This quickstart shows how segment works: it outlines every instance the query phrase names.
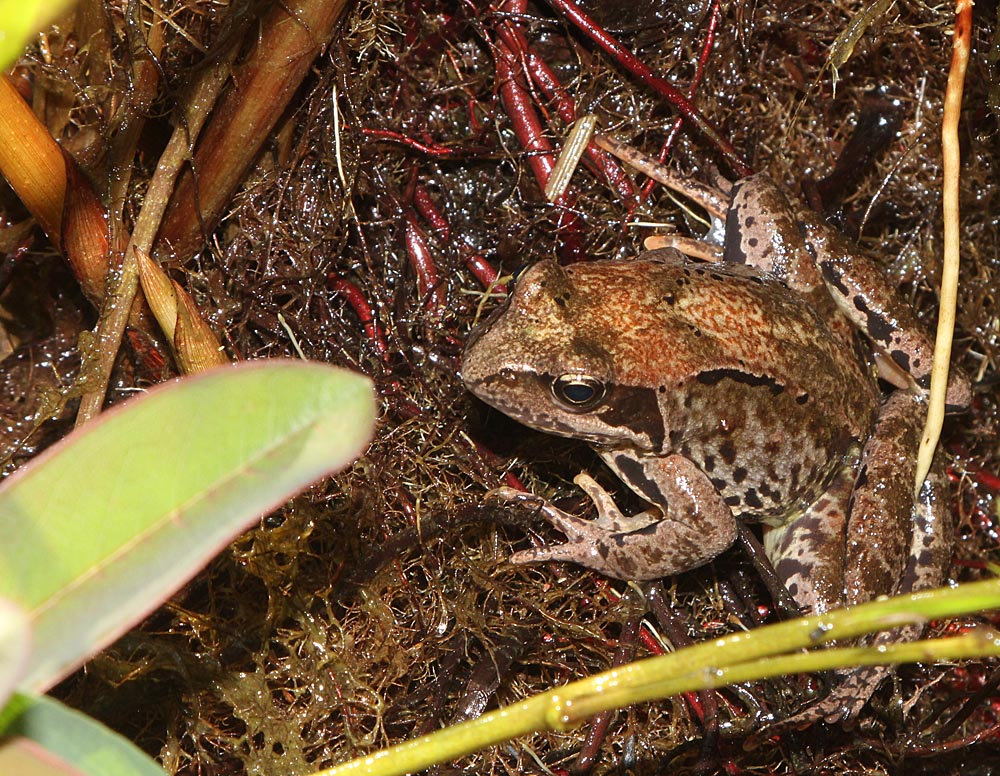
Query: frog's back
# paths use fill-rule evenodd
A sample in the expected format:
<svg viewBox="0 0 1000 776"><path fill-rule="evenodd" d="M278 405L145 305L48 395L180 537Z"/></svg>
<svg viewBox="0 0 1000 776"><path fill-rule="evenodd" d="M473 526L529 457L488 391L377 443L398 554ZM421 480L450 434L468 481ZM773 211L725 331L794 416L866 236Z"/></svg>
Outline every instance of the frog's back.
<svg viewBox="0 0 1000 776"><path fill-rule="evenodd" d="M646 456L681 454L703 469L734 508L764 516L776 515L816 496L855 441L868 433L877 404L877 390L870 370L851 339L836 334L827 322L836 311L821 311L771 277L751 268L691 262L672 252L655 251L629 262L598 261L561 267L550 261L534 265L521 276L506 304L469 339L462 373L470 389L490 404L534 428L590 442L602 451L618 450Z"/></svg>
<svg viewBox="0 0 1000 776"><path fill-rule="evenodd" d="M650 260L569 267L568 272L577 291L594 300L588 322L580 322L581 336L611 353L621 383L654 389L659 398L662 432L646 435L660 440L659 454L679 453L701 467L734 509L763 516L780 516L815 498L824 488L856 440L867 435L876 413L878 395L872 371L852 330L831 328L838 314L832 308L821 311L776 280L753 269L680 260L656 261Z"/></svg>

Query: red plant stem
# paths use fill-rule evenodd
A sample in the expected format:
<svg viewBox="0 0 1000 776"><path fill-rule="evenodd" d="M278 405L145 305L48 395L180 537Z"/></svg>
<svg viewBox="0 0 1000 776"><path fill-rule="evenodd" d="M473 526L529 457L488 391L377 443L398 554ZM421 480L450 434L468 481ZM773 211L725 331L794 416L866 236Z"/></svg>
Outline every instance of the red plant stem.
<svg viewBox="0 0 1000 776"><path fill-rule="evenodd" d="M507 288L506 284L495 284L499 275L497 271L482 254L475 253L465 257L464 261L468 268L482 285L488 288L492 286L494 291L503 294L507 293Z"/></svg>
<svg viewBox="0 0 1000 776"><path fill-rule="evenodd" d="M980 467L969 467L969 470L974 480L980 484L996 492L1000 492L1000 477Z"/></svg>
<svg viewBox="0 0 1000 776"><path fill-rule="evenodd" d="M467 101L467 112L471 131L475 134L479 134L483 129L482 123L477 115L476 108L479 102L474 98L470 97Z"/></svg>
<svg viewBox="0 0 1000 776"><path fill-rule="evenodd" d="M552 144L544 134L544 128L530 96L524 72L513 51L501 39L495 44L496 54L495 58L501 101L509 117L516 137L527 153L528 162L540 189L545 189L555 163L555 156ZM561 207L554 221L561 238L560 254L567 263L580 260L584 252L579 233L579 216L572 211L573 199L572 194L564 193L554 203ZM503 7L506 13L523 13L526 7L526 0L507 0Z"/></svg>
<svg viewBox="0 0 1000 776"><path fill-rule="evenodd" d="M687 96L689 100L693 98L704 75L707 62L714 44L715 36L721 16L720 0L713 1L704 41L696 67L695 74L687 91ZM666 161L683 125L683 120L680 116L674 123L668 136L661 149L658 160L661 164ZM640 199L645 200L658 183L652 179L648 179L642 188Z"/></svg>
<svg viewBox="0 0 1000 776"><path fill-rule="evenodd" d="M416 273L418 291L421 297L428 297L431 307L435 312L439 312L443 307L443 290L432 254L423 235L416 224L415 214L407 208L405 214L406 222L406 229L405 238L407 253L410 263Z"/></svg>
<svg viewBox="0 0 1000 776"><path fill-rule="evenodd" d="M446 158L455 157L467 153L468 149L453 148L432 143L425 143L395 131L369 128L360 128L360 132L368 138L398 143L427 155L439 158Z"/></svg>
<svg viewBox="0 0 1000 776"><path fill-rule="evenodd" d="M511 472L506 472L504 475L504 482L510 487L523 491L527 490L526 486L516 475Z"/></svg>
<svg viewBox="0 0 1000 776"><path fill-rule="evenodd" d="M668 82L654 73L649 67L590 17L571 0L546 0L623 67L648 86L668 100L678 111L715 145L740 177L748 176L753 172L731 145L685 96Z"/></svg>
<svg viewBox="0 0 1000 776"><path fill-rule="evenodd" d="M446 217L434 201L425 186L418 183L413 186L412 196L414 207L429 224L442 243L447 243L450 238L450 225ZM465 257L464 261L469 269L481 284L487 288L493 285L493 290L499 293L506 293L506 284L496 284L498 273L482 254L474 253Z"/></svg>
<svg viewBox="0 0 1000 776"><path fill-rule="evenodd" d="M526 70L548 100L554 101L559 116L565 124L572 124L576 119L575 101L546 62L534 51L521 31L512 24L506 23L499 26L498 32L508 49L520 53ZM589 143L586 152L587 157L619 194L626 203L637 203L634 187L631 180L612 156L599 148L594 143Z"/></svg>
<svg viewBox="0 0 1000 776"><path fill-rule="evenodd" d="M446 217L433 200L425 186L416 183L413 190L413 204L422 217L426 220L442 243L447 243L450 238L450 225Z"/></svg>
<svg viewBox="0 0 1000 776"><path fill-rule="evenodd" d="M639 637L642 642L652 655L659 656L665 654L663 647L656 637L645 627L640 630ZM703 709L697 692L687 692L682 693L689 705L700 720L703 720Z"/></svg>
<svg viewBox="0 0 1000 776"><path fill-rule="evenodd" d="M374 318L372 309L364 295L356 285L349 281L339 277L334 273L329 273L328 278L328 286L330 290L342 296L358 317L364 328L366 335L373 344L377 353L384 357L388 350L384 334Z"/></svg>
<svg viewBox="0 0 1000 776"><path fill-rule="evenodd" d="M515 135L522 146L528 154L528 161L540 190L545 189L555 163L553 146L544 135L544 129L538 114L531 101L530 96L517 71L513 52L501 41L497 43L496 65L502 103L511 120Z"/></svg>
<svg viewBox="0 0 1000 776"><path fill-rule="evenodd" d="M639 637L643 644L652 655L657 656L665 654L663 647L654 635L646 627L640 630Z"/></svg>
<svg viewBox="0 0 1000 776"><path fill-rule="evenodd" d="M1000 476L988 471L981 467L971 464L966 467L968 472L973 480L983 486L995 492L1000 492ZM949 468L949 476L951 476L951 471Z"/></svg>

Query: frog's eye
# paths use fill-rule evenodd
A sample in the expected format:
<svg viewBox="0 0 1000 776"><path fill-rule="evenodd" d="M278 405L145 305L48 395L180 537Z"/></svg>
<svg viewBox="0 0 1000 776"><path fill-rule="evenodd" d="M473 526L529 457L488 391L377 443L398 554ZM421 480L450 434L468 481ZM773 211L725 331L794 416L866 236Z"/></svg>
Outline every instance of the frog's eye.
<svg viewBox="0 0 1000 776"><path fill-rule="evenodd" d="M564 374L554 379L551 385L552 394L556 400L575 411L585 411L595 407L605 396L605 386L603 382L592 376L576 374Z"/></svg>

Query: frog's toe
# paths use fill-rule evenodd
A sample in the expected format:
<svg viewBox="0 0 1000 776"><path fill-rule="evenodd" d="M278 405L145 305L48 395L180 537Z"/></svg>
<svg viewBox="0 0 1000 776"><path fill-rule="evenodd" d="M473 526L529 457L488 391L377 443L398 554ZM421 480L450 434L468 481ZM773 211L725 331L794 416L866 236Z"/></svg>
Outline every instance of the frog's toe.
<svg viewBox="0 0 1000 776"><path fill-rule="evenodd" d="M817 723L832 725L849 723L856 718L881 682L890 671L887 667L871 666L837 674L839 682L827 696L811 704L791 716L771 724L767 724L758 732L753 735L746 745L748 749L757 749L775 737L793 730L803 730Z"/></svg>
<svg viewBox="0 0 1000 776"><path fill-rule="evenodd" d="M493 489L487 492L486 499L505 502L532 503L536 503L545 501L540 497L527 491L519 490L515 488L505 486Z"/></svg>
<svg viewBox="0 0 1000 776"><path fill-rule="evenodd" d="M842 723L856 718L891 669L882 665L856 669L841 677L839 682L827 696L802 714L812 713L815 719L821 719L829 724Z"/></svg>
<svg viewBox="0 0 1000 776"><path fill-rule="evenodd" d="M586 539L574 540L561 544L531 549L515 553L509 558L513 563L520 564L554 561L568 562L589 568L617 579L642 581L657 578L665 574L652 571L633 552L622 552L616 546L615 540L604 531L599 535L591 531Z"/></svg>
<svg viewBox="0 0 1000 776"><path fill-rule="evenodd" d="M541 547L537 547L513 553L510 557L511 562L518 565L552 561L562 561L580 563L579 557L586 554L586 544L569 542L564 544Z"/></svg>

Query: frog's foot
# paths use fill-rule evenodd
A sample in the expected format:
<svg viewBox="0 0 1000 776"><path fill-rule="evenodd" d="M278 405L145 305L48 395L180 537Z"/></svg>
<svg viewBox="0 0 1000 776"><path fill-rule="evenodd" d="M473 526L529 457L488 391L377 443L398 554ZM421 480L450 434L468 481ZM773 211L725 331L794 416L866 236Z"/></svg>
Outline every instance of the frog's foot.
<svg viewBox="0 0 1000 776"><path fill-rule="evenodd" d="M890 672L891 668L880 666L873 666L838 673L836 685L827 696L810 707L790 718L791 722L822 721L828 724L836 724L856 718L875 690Z"/></svg>
<svg viewBox="0 0 1000 776"><path fill-rule="evenodd" d="M598 518L590 520L568 513L532 494L505 487L490 492L487 497L533 505L547 521L566 535L569 540L565 544L535 548L515 553L510 558L513 563L521 564L557 560L568 561L591 566L586 560L594 551L600 556L602 543L611 537L642 530L657 521L659 514L650 510L631 517L621 513L610 494L591 477L583 472L574 477L574 483L584 491L597 508Z"/></svg>
<svg viewBox="0 0 1000 776"><path fill-rule="evenodd" d="M879 686L893 671L892 667L876 665L839 670L834 673L834 686L825 697L786 719L766 728L762 735L766 737L793 729L800 729L817 722L823 722L830 725L850 722L859 716L863 708ZM876 635L870 646L875 647L919 638L922 630L922 625L913 624Z"/></svg>
<svg viewBox="0 0 1000 776"><path fill-rule="evenodd" d="M647 237L643 242L644 250L649 251L664 249L676 249L686 256L709 262L721 262L723 258L723 252L721 247L705 241L676 234L658 234Z"/></svg>
<svg viewBox="0 0 1000 776"><path fill-rule="evenodd" d="M592 139L600 147L644 174L672 190L690 199L703 208L714 218L724 219L729 206L729 196L733 185L720 175L716 175L716 186L707 185L682 175L640 151L606 134L596 133Z"/></svg>
<svg viewBox="0 0 1000 776"><path fill-rule="evenodd" d="M877 666L858 669L850 672L837 672L837 684L827 696L785 719L766 726L752 737L748 743L748 748L755 749L770 739L792 730L801 730L820 722L832 725L848 722L858 716L874 691L889 672L889 668Z"/></svg>
<svg viewBox="0 0 1000 776"><path fill-rule="evenodd" d="M663 490L657 494L656 506L662 509L655 508L631 517L622 515L611 497L588 475L579 475L575 481L593 501L600 515L596 520L589 520L568 514L533 496L504 488L492 493L504 499L536 504L546 519L567 536L567 543L518 552L510 558L515 564L554 560L576 563L622 580L650 580L698 567L715 557L732 543L736 535L736 519L706 475L688 460L678 456L645 460L645 474Z"/></svg>
<svg viewBox="0 0 1000 776"><path fill-rule="evenodd" d="M610 532L617 533L627 533L641 530L652 524L662 517L656 510L646 510L633 516L626 516L619 510L611 495L589 475L581 472L574 479L574 483L582 489L590 499L597 509L599 517L587 523Z"/></svg>
<svg viewBox="0 0 1000 776"><path fill-rule="evenodd" d="M508 487L497 488L487 493L487 498L530 505L538 509L549 522L571 538L583 536L578 532L596 529L606 532L618 533L634 531L644 528L657 519L657 512L647 511L630 517L622 514L618 509L611 495L606 491L589 475L582 473L574 477L574 483L584 491L598 509L598 519L588 520L572 515L558 508L532 493ZM588 527L584 529L577 528L580 523Z"/></svg>

